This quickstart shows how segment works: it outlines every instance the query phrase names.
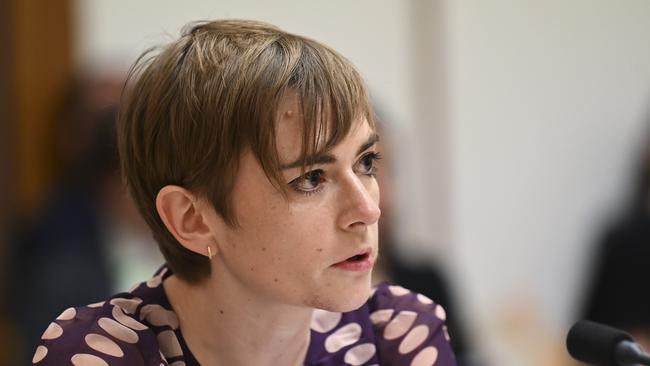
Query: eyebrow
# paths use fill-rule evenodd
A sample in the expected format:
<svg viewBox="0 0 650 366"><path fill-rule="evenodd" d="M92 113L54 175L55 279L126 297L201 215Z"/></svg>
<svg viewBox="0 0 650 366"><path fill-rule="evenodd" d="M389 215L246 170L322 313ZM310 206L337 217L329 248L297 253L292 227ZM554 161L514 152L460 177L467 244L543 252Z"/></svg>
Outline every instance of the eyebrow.
<svg viewBox="0 0 650 366"><path fill-rule="evenodd" d="M336 162L338 160L332 154L326 153L315 155L314 160L311 160L311 165L331 164ZM357 155L359 155L374 145L379 141L379 135L376 133L372 133L367 139L359 148L357 151ZM281 170L286 170L301 167L303 163L301 159L299 159L291 163L281 165Z"/></svg>

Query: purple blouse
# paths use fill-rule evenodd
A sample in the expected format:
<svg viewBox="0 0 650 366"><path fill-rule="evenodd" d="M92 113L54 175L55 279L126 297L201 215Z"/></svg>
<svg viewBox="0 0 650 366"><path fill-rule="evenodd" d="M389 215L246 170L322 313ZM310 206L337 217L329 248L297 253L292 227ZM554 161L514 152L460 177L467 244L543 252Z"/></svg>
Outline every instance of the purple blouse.
<svg viewBox="0 0 650 366"><path fill-rule="evenodd" d="M129 292L118 294L103 302L81 307L66 309L44 332L32 360L35 365L64 365L87 366L93 365L164 366L195 366L199 365L187 346L179 327L179 321L168 300L162 282L172 273L165 265L148 281L139 284ZM449 342L444 309L425 296L410 291L399 286L381 284L375 288L368 302L357 310L343 313L314 310L311 326L311 338L304 365L316 366L361 365L418 365L456 366L456 361Z"/></svg>

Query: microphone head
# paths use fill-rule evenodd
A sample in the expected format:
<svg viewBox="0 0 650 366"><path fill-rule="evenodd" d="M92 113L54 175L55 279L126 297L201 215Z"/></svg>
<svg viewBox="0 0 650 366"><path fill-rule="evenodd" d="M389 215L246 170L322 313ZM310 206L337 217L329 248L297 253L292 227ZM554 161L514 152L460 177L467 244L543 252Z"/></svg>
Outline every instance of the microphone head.
<svg viewBox="0 0 650 366"><path fill-rule="evenodd" d="M616 345L623 341L632 341L632 337L628 334L618 329L590 321L580 321L573 325L567 336L566 343L568 353L576 360L590 364L602 366L614 365L618 365L615 356Z"/></svg>

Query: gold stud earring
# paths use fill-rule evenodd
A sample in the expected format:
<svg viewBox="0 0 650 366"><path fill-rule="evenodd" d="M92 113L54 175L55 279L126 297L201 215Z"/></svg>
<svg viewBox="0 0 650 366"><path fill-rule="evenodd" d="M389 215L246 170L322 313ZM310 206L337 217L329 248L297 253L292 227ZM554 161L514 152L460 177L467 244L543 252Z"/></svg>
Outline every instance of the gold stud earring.
<svg viewBox="0 0 650 366"><path fill-rule="evenodd" d="M208 256L209 260L212 260L213 256L211 249L210 245L209 247L208 245L207 248Z"/></svg>

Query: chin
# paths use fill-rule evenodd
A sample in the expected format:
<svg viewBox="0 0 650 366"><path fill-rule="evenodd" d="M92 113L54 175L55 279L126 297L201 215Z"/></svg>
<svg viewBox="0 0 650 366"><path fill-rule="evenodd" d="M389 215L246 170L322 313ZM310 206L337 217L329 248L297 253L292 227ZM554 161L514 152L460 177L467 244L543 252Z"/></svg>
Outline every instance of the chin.
<svg viewBox="0 0 650 366"><path fill-rule="evenodd" d="M371 285L370 276L362 281L355 281L342 285L337 288L333 288L329 295L317 306L314 307L334 312L347 312L356 310L365 304L369 299L371 291Z"/></svg>

